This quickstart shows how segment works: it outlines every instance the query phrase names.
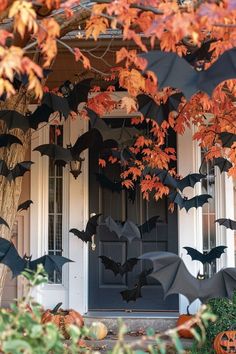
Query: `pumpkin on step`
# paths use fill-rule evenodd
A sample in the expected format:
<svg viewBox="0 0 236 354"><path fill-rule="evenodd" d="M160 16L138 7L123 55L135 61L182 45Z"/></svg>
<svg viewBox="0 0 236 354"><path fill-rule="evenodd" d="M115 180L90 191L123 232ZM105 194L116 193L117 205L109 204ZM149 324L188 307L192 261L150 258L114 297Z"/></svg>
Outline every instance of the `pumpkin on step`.
<svg viewBox="0 0 236 354"><path fill-rule="evenodd" d="M51 322L53 323L59 328L63 335L65 339L69 339L70 337L68 332L67 331L67 326L71 325L75 325L79 327L83 327L84 323L83 317L77 312L76 311L71 309L67 310L60 309L62 303L58 303L53 310L46 310L43 314L41 319L42 323L46 323Z"/></svg>
<svg viewBox="0 0 236 354"><path fill-rule="evenodd" d="M226 331L221 332L215 337L213 345L216 354L236 353L236 330L228 330Z"/></svg>
<svg viewBox="0 0 236 354"><path fill-rule="evenodd" d="M192 316L189 312L189 305L187 308L187 314L181 314L179 317L177 321L177 327L182 325L186 323L187 322L192 319L193 315ZM182 338L190 339L194 338L194 337L190 330L186 329L182 329L178 331L178 335Z"/></svg>
<svg viewBox="0 0 236 354"><path fill-rule="evenodd" d="M103 339L107 336L108 330L106 326L101 322L93 322L89 330L89 338L92 339L102 340Z"/></svg>

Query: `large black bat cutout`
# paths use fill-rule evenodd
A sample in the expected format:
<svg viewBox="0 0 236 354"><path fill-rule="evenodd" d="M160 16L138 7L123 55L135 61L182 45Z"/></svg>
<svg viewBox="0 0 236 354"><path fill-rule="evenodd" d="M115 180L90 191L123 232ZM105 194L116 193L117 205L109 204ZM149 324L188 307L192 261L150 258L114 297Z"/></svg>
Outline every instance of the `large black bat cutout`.
<svg viewBox="0 0 236 354"><path fill-rule="evenodd" d="M202 179L206 177L206 175L198 173L192 173L194 174L190 174L181 179L177 181L177 188L182 191L187 187L194 187L196 183L200 182L201 180Z"/></svg>
<svg viewBox="0 0 236 354"><path fill-rule="evenodd" d="M232 79L236 78L236 48L232 48L222 54L219 58L209 69L200 71L195 70L186 60L180 57L175 53L171 52L155 51L150 51L147 53L141 54L140 57L147 59L148 64L145 71L153 71L156 75L158 79L158 88L162 89L166 87L171 87L179 89L183 93L187 100L188 100L196 93L200 91L204 92L211 96L216 86L226 80Z"/></svg>
<svg viewBox="0 0 236 354"><path fill-rule="evenodd" d="M22 145L22 143L20 139L15 136L11 134L0 134L0 147L9 147L13 144L18 144Z"/></svg>
<svg viewBox="0 0 236 354"><path fill-rule="evenodd" d="M76 84L74 84L67 80L62 86L60 86L59 90L63 95L68 103L69 106L72 111L77 112L78 105L82 102L87 102L88 98L88 94L91 88L91 81L94 79L85 79Z"/></svg>
<svg viewBox="0 0 236 354"><path fill-rule="evenodd" d="M33 202L32 200L26 200L26 201L22 203L18 206L17 211L20 211L27 210Z"/></svg>
<svg viewBox="0 0 236 354"><path fill-rule="evenodd" d="M142 287L146 285L147 285L147 276L152 273L153 269L154 268L150 268L141 272L138 277L138 281L134 286L133 288L124 290L120 292L120 293L124 302L125 300L127 303L131 301L136 301L137 299L142 297L141 290Z"/></svg>
<svg viewBox="0 0 236 354"><path fill-rule="evenodd" d="M132 242L134 238L141 239L141 234L139 229L137 225L135 225L132 221L128 220L124 223L124 225L113 220L114 219L110 216L109 216L105 219L105 223L109 230L109 231L114 232L116 233L119 238L123 237L127 239L130 242Z"/></svg>
<svg viewBox="0 0 236 354"><path fill-rule="evenodd" d="M101 214L97 214L91 217L90 217L87 223L85 230L81 231L75 228L70 229L69 232L73 233L76 236L84 242L92 242L92 236L96 234L96 229L98 225L98 219Z"/></svg>
<svg viewBox="0 0 236 354"><path fill-rule="evenodd" d="M214 165L218 167L219 168L221 173L224 172L228 172L229 169L233 166L231 162L228 160L222 157L218 157L213 160Z"/></svg>
<svg viewBox="0 0 236 354"><path fill-rule="evenodd" d="M185 197L183 198L180 194L179 192L173 191L168 196L168 197L170 200L172 202L176 204L180 207L180 209L184 208L187 211L194 207L195 208L201 207L206 203L208 203L208 199L212 198L212 196L208 194L205 194L199 195L189 199Z"/></svg>
<svg viewBox="0 0 236 354"><path fill-rule="evenodd" d="M18 177L22 177L26 172L30 170L31 166L34 163L31 161L25 161L18 163L11 169L8 168L5 161L4 160L0 160L0 175L2 175L6 177L10 182L15 180Z"/></svg>
<svg viewBox="0 0 236 354"><path fill-rule="evenodd" d="M28 269L36 271L38 265L41 264L43 265L46 272L51 275L55 270L61 274L62 270L62 266L66 263L74 261L67 258L61 256L53 255L45 255L35 260L31 261L31 257L24 256L23 258L19 255L13 243L5 239L0 237L0 263L1 263L9 267L12 272L13 277L15 277L22 273L24 270Z"/></svg>
<svg viewBox="0 0 236 354"><path fill-rule="evenodd" d="M0 218L0 225L4 225L9 228L9 226L7 222L1 217Z"/></svg>
<svg viewBox="0 0 236 354"><path fill-rule="evenodd" d="M224 297L232 298L233 293L235 289L236 279L236 268L224 268L210 278L201 280L196 278L191 274L189 272L182 259L178 255L168 252L150 252L141 256L140 259L148 259L152 261L153 265L153 271L150 276L154 278L160 282L163 288L165 298L172 294L182 294L192 303L195 299L199 299L204 302L211 298Z"/></svg>
<svg viewBox="0 0 236 354"><path fill-rule="evenodd" d="M101 258L102 262L103 265L104 263L105 269L111 270L114 273L115 277L118 273L119 274L122 276L128 272L131 272L136 264L137 264L139 260L136 258L131 258L129 259L123 264L116 262L110 258L107 257L102 255L98 257Z"/></svg>
<svg viewBox="0 0 236 354"><path fill-rule="evenodd" d="M231 133L227 132L221 132L223 133L219 133L220 138L222 142L222 146L224 147L228 147L230 148L232 144L236 141L236 134Z"/></svg>
<svg viewBox="0 0 236 354"><path fill-rule="evenodd" d="M203 264L207 263L211 264L216 258L220 258L227 246L218 246L216 247L215 247L209 252L205 254L204 252L204 254L193 248L189 247L183 247L187 252L187 253L192 259L193 260L197 260L201 262Z"/></svg>
<svg viewBox="0 0 236 354"><path fill-rule="evenodd" d="M177 186L177 180L173 177L170 174L167 170L158 168L145 167L143 171L143 176L149 175L158 177L163 184L171 187L176 188Z"/></svg>
<svg viewBox="0 0 236 354"><path fill-rule="evenodd" d="M220 218L214 221L220 224L218 225L222 225L232 230L236 230L236 221L232 220L233 219Z"/></svg>

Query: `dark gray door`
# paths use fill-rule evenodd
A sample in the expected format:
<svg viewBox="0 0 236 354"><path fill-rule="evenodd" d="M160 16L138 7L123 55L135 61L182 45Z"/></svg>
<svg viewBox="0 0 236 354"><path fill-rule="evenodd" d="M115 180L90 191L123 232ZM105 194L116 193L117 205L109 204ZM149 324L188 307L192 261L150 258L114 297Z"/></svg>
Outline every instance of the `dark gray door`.
<svg viewBox="0 0 236 354"><path fill-rule="evenodd" d="M141 271L152 266L147 261L138 263L133 270L122 277L118 275L115 277L112 271L106 270L98 257L102 255L109 257L118 262L124 263L129 258L134 257L138 257L146 252L155 251L168 251L178 253L178 241L177 212L171 213L168 210L168 204L165 198L157 202L152 199L148 202L144 201L138 188L136 190L136 196L134 202L130 200L129 195L125 190L120 193L114 192L101 187L96 178L96 173L103 173L110 179L114 181L119 179L120 167L116 165L110 165L104 169L99 169L94 155L90 153L89 176L90 213L102 213L95 238L96 248L94 252L89 245L89 310L124 310L147 311L171 311L178 310L178 296L174 295L169 296L164 302L163 297L163 293L161 285L150 277L148 279L148 284L142 288L142 298L138 298L136 302L124 302L120 293L123 290L133 287L137 281L138 275ZM153 229L147 233L142 234L142 240L135 239L130 243L123 239L119 239L115 233L110 231L103 222L105 218L110 215L115 220L124 221L128 219L140 225L153 216L160 215L159 221ZM168 146L176 146L175 135L171 132L168 139ZM114 120L117 127L117 118L109 120L111 125ZM120 123L123 124L123 118Z"/></svg>

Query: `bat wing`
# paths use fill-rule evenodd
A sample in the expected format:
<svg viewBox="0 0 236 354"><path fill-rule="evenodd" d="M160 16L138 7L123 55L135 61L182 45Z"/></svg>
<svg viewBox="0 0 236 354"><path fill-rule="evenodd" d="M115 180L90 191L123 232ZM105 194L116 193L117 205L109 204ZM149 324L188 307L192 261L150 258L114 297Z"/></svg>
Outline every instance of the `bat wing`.
<svg viewBox="0 0 236 354"><path fill-rule="evenodd" d="M171 202L176 204L179 205L180 208L182 208L184 203L184 199L182 197L179 192L175 191L172 191L174 192L169 193L168 197Z"/></svg>
<svg viewBox="0 0 236 354"><path fill-rule="evenodd" d="M132 222L133 221L127 220L124 225L122 229L122 233L121 236L122 236L128 240L129 242L133 242L131 241L136 238L141 239L141 234L139 229L137 225L136 225Z"/></svg>
<svg viewBox="0 0 236 354"><path fill-rule="evenodd" d="M45 104L53 110L53 112L55 112L57 111L62 113L65 118L67 118L70 112L70 107L69 107L67 99L61 96L56 95L52 93L45 93L43 98L42 100L42 104Z"/></svg>
<svg viewBox="0 0 236 354"><path fill-rule="evenodd" d="M219 134L220 138L222 142L222 146L224 147L228 147L230 148L232 144L236 141L236 134L231 133L227 132L223 132Z"/></svg>
<svg viewBox="0 0 236 354"><path fill-rule="evenodd" d="M177 183L176 179L171 176L168 172L167 170L155 168L154 170L154 174L159 177L160 181L165 185L175 188L177 187Z"/></svg>
<svg viewBox="0 0 236 354"><path fill-rule="evenodd" d="M73 158L69 149L64 148L55 144L44 144L35 148L34 151L38 151L42 154L40 155L46 155L56 161L58 160L67 163L72 160L73 160Z"/></svg>
<svg viewBox="0 0 236 354"><path fill-rule="evenodd" d="M206 203L208 203L208 199L212 198L213 197L208 194L201 194L203 195L196 196L190 199L183 199L183 205L182 207L186 209L186 211L190 210L192 207L196 208L201 207Z"/></svg>
<svg viewBox="0 0 236 354"><path fill-rule="evenodd" d="M76 84L73 89L69 96L67 98L68 103L71 110L77 112L78 106L81 102L87 102L88 98L88 94L91 88L91 81L94 79L86 79Z"/></svg>
<svg viewBox="0 0 236 354"><path fill-rule="evenodd" d="M0 134L0 147L9 147L13 144L18 144L22 145L22 143L20 139L19 139L15 136L11 134Z"/></svg>
<svg viewBox="0 0 236 354"><path fill-rule="evenodd" d="M136 264L138 263L139 259L135 258L131 258L129 259L121 266L120 273L123 276L125 273L130 272L131 272Z"/></svg>
<svg viewBox="0 0 236 354"><path fill-rule="evenodd" d="M228 160L222 157L219 157L214 159L214 165L219 167L221 173L224 172L228 172L229 169L233 166L231 162Z"/></svg>
<svg viewBox="0 0 236 354"><path fill-rule="evenodd" d="M30 170L31 166L34 162L30 161L22 161L24 162L17 163L13 169L9 170L9 172L7 176L7 179L10 181L14 180L18 177L19 177L23 176L26 172Z"/></svg>
<svg viewBox="0 0 236 354"><path fill-rule="evenodd" d="M4 121L6 125L9 130L17 128L23 130L21 131L26 132L29 128L29 124L28 120L25 116L21 114L16 111L12 110L1 110L0 113L0 120Z"/></svg>
<svg viewBox="0 0 236 354"><path fill-rule="evenodd" d="M158 88L162 89L166 87L171 87L176 88L183 92L184 96L188 99L190 99L192 95L199 91L199 88L197 84L198 76L199 75L187 61L176 54L172 52L153 51L149 51L148 53L141 54L140 57L147 59L147 66L145 71L153 71L156 75L158 79Z"/></svg>
<svg viewBox="0 0 236 354"><path fill-rule="evenodd" d="M0 218L0 225L4 225L9 228L9 226L7 222L1 217Z"/></svg>
<svg viewBox="0 0 236 354"><path fill-rule="evenodd" d="M92 235L91 236L96 234L96 229L98 225L98 218L103 214L96 214L89 218L89 219L86 226L86 230L85 230L88 235Z"/></svg>
<svg viewBox="0 0 236 354"><path fill-rule="evenodd" d="M134 288L121 291L120 293L124 302L125 300L127 303L131 301L136 301L137 299L142 297L141 293L141 289L139 285L137 284Z"/></svg>
<svg viewBox="0 0 236 354"><path fill-rule="evenodd" d="M109 216L105 219L105 223L108 228L110 232L115 232L119 238L122 236L122 229L123 229L121 225L114 221L114 219L110 216Z"/></svg>
<svg viewBox="0 0 236 354"><path fill-rule="evenodd" d="M54 112L54 110L46 104L41 104L31 115L30 114L28 119L30 127L35 130L38 128L39 124L45 122L49 122L50 115Z"/></svg>
<svg viewBox="0 0 236 354"><path fill-rule="evenodd" d="M96 173L96 178L102 188L105 188L112 191L112 192L116 192L120 193L122 189L122 186L120 181L115 182L111 181L108 177L104 176L106 175L101 173Z"/></svg>
<svg viewBox="0 0 236 354"><path fill-rule="evenodd" d="M152 217L146 221L146 222L139 226L139 229L142 234L147 233L149 233L152 229L156 227L156 224L158 220L161 217L159 216L154 216Z"/></svg>
<svg viewBox="0 0 236 354"><path fill-rule="evenodd" d="M88 149L92 148L96 146L101 146L103 142L102 136L100 132L96 129L90 129L89 131L85 133L78 137L77 141L71 149L72 156L76 159L79 159L80 154L85 150Z"/></svg>
<svg viewBox="0 0 236 354"><path fill-rule="evenodd" d="M33 202L32 200L28 200L22 203L18 206L17 211L27 210Z"/></svg>
<svg viewBox="0 0 236 354"><path fill-rule="evenodd" d="M100 259L101 257L102 263L103 265L104 263L105 269L107 269L113 271L114 274L116 275L120 273L120 265L111 259L105 256L99 256Z"/></svg>
<svg viewBox="0 0 236 354"><path fill-rule="evenodd" d="M103 119L99 117L99 115L94 111L87 107L86 108L87 114L90 120L91 126L93 128L94 128L98 129L101 133L107 130L109 130L109 128Z"/></svg>
<svg viewBox="0 0 236 354"><path fill-rule="evenodd" d="M19 255L13 243L5 239L0 237L0 251L1 253L0 258L0 262L8 267L9 267L12 272L13 277L15 277L19 275L25 269L26 261L22 258Z"/></svg>
<svg viewBox="0 0 236 354"><path fill-rule="evenodd" d="M206 92L210 96L211 96L215 88L222 82L227 80L236 78L236 49L232 47L232 49L225 51L212 66L208 69L203 71L198 74L198 85L200 90Z"/></svg>
<svg viewBox="0 0 236 354"><path fill-rule="evenodd" d="M230 219L222 218L220 219L218 219L214 221L219 223L219 225L222 225L233 230L236 230L236 221Z"/></svg>
<svg viewBox="0 0 236 354"><path fill-rule="evenodd" d="M56 271L60 273L61 275L63 265L69 262L73 262L73 261L69 259L62 256L54 255L44 255L44 256L29 262L29 268L32 270L36 271L39 264L42 264L44 267L45 271L49 274L53 274L54 271Z"/></svg>
<svg viewBox="0 0 236 354"><path fill-rule="evenodd" d="M5 161L4 160L0 160L0 175L2 175L6 177L8 176L9 172L9 170L7 166Z"/></svg>
<svg viewBox="0 0 236 354"><path fill-rule="evenodd" d="M197 250L193 248L189 247L184 247L182 248L186 249L188 256L189 254L192 260L197 260L204 264L205 263L207 262L206 255L203 254Z"/></svg>
<svg viewBox="0 0 236 354"><path fill-rule="evenodd" d="M89 234L88 235L85 231L81 231L75 228L73 228L68 231L72 233L84 242L90 242L92 241L91 237L93 236Z"/></svg>
<svg viewBox="0 0 236 354"><path fill-rule="evenodd" d="M221 256L224 252L224 250L228 247L226 246L219 246L215 247L206 255L207 263L211 264L216 258L220 258Z"/></svg>
<svg viewBox="0 0 236 354"><path fill-rule="evenodd" d="M187 187L191 187L193 188L197 182L198 182L202 181L200 180L206 177L204 174L197 173L193 173L188 175L179 181L177 183L177 187L182 191Z"/></svg>
<svg viewBox="0 0 236 354"><path fill-rule="evenodd" d="M153 272L153 268L148 268L150 269L146 269L144 270L140 273L138 278L139 280L138 282L140 287L144 286L148 284L147 281L147 276L151 274Z"/></svg>
<svg viewBox="0 0 236 354"><path fill-rule="evenodd" d="M166 117L162 109L163 108L162 106L157 104L153 99L148 96L144 94L142 94L137 96L138 106L139 106L139 110L143 115L145 118L149 118L154 120L155 121L160 125L164 120L168 118L168 114Z"/></svg>

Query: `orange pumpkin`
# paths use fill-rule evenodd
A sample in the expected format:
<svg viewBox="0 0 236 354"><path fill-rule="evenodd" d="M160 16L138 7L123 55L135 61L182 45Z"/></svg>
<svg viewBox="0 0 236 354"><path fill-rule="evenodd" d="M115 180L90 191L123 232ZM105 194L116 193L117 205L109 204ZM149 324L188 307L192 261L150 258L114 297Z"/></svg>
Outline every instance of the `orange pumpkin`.
<svg viewBox="0 0 236 354"><path fill-rule="evenodd" d="M71 309L67 310L64 310L60 309L62 303L58 303L53 310L46 310L43 314L41 319L42 323L46 323L51 322L53 323L59 328L63 335L65 339L69 339L70 337L68 332L67 331L67 326L72 325L72 324L81 327L84 325L84 321L82 316L76 311Z"/></svg>
<svg viewBox="0 0 236 354"><path fill-rule="evenodd" d="M236 353L236 331L234 330L227 330L229 331L225 331L221 332L215 337L213 345L216 354Z"/></svg>
<svg viewBox="0 0 236 354"><path fill-rule="evenodd" d="M193 316L189 313L189 306L187 306L187 314L184 314L180 315L177 321L177 326L180 326L184 324L190 320L191 320ZM187 338L191 339L194 338L194 337L190 330L184 329L182 329L178 331L178 335L182 338Z"/></svg>

